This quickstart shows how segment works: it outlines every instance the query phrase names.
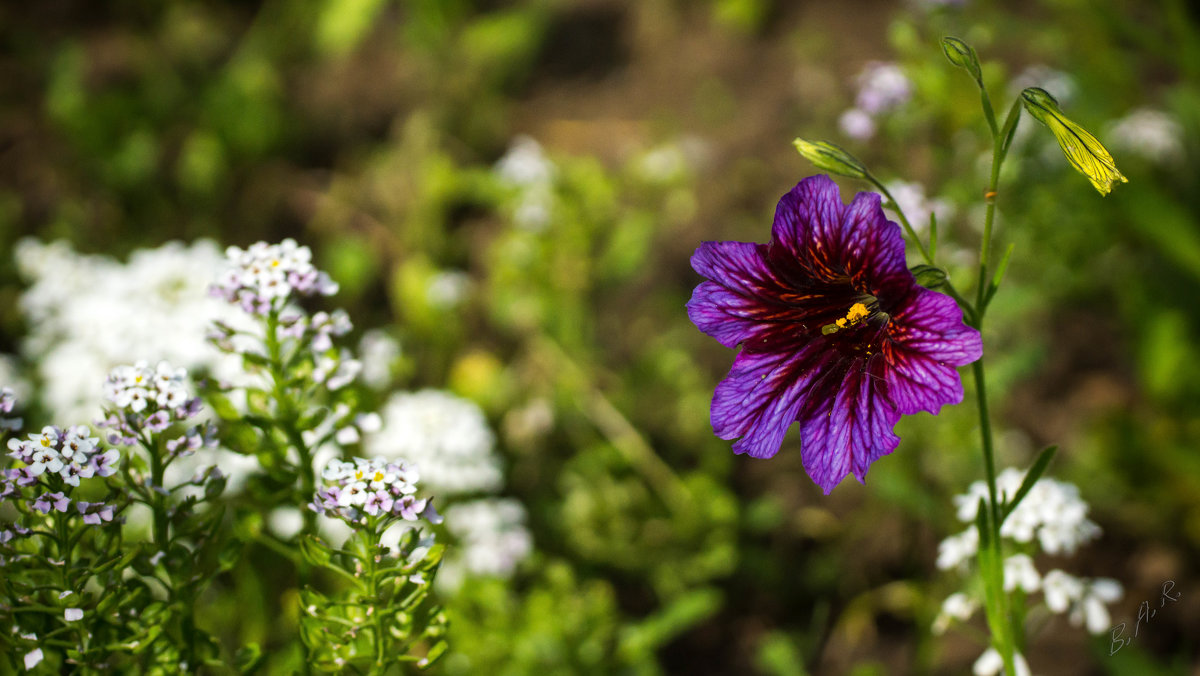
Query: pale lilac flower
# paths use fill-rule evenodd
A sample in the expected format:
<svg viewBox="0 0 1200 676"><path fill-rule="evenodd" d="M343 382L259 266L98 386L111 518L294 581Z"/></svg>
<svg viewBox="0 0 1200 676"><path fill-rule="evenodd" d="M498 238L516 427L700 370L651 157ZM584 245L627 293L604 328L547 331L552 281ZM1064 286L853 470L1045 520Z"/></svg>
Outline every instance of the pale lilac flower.
<svg viewBox="0 0 1200 676"><path fill-rule="evenodd" d="M876 129L876 125L872 116L863 110L856 108L851 108L842 113L838 121L839 128L847 137L857 140L867 140L874 136Z"/></svg>
<svg viewBox="0 0 1200 676"><path fill-rule="evenodd" d="M102 454L93 455L91 461L94 467L96 475L103 477L111 476L117 472L117 464L121 454L115 449L110 449Z"/></svg>
<svg viewBox="0 0 1200 676"><path fill-rule="evenodd" d="M164 430L170 425L170 419L166 411L159 410L147 417L144 423L145 428L150 431L156 433Z"/></svg>
<svg viewBox="0 0 1200 676"><path fill-rule="evenodd" d="M908 101L912 93L912 84L898 64L893 63L869 62L857 78L859 90L856 100L856 107L868 114L873 115L892 109Z"/></svg>
<svg viewBox="0 0 1200 676"><path fill-rule="evenodd" d="M71 500L65 496L62 492L53 492L51 493L44 493L36 499L32 506L36 510L44 514L48 514L52 509L59 512L66 512Z"/></svg>
<svg viewBox="0 0 1200 676"><path fill-rule="evenodd" d="M404 495L398 500L394 506L394 512L406 520L413 521L417 520L425 508L427 500L423 499L418 500L413 495Z"/></svg>
<svg viewBox="0 0 1200 676"><path fill-rule="evenodd" d="M101 503L77 502L76 506L78 510L83 516L84 523L91 525L99 525L103 522L112 522L114 514L114 509L112 505Z"/></svg>

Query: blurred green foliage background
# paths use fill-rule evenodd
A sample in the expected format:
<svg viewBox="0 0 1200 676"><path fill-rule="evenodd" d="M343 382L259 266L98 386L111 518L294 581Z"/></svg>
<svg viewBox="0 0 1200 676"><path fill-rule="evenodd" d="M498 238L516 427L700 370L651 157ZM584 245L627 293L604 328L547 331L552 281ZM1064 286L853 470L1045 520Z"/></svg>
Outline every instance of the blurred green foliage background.
<svg viewBox="0 0 1200 676"><path fill-rule="evenodd" d="M791 149L793 136L830 139L849 148L881 176L919 182L958 207L939 230L965 253L977 244L987 146L972 84L943 59L937 40L950 33L977 47L998 106L1007 107L1017 75L1037 63L1068 74L1075 84L1066 112L1104 139L1110 124L1142 106L1164 111L1179 122L1179 151L1163 161L1112 148L1128 181L1103 200L1066 165L1046 134L1033 133L1008 162L1000 194L998 236L1016 249L985 343L1001 430L1000 466L1026 466L1041 445L1061 444L1051 476L1078 483L1105 535L1063 567L1117 579L1127 588L1113 622L1129 620L1168 578L1183 597L1121 654L1054 617L1033 637L1027 654L1035 672L1061 674L1200 673L1200 305L1200 13L1183 0L914 3L757 0L335 0L155 3L54 1L0 5L0 252L27 235L122 257L135 248L206 237L237 245L294 235L343 286L338 299L360 328L385 327L404 345L403 387L446 387L484 406L508 464L508 493L527 505L536 552L512 581L472 579L450 600L452 652L437 669L446 674L960 674L982 649L963 636L931 637L929 623L955 581L934 567L937 541L958 529L949 499L983 474L970 404L901 421L899 450L873 467L865 487L848 480L826 498L803 473L796 437L770 462L734 456L708 425L708 401L733 356L689 324L683 306L698 280L687 260L701 240L765 241L776 199L813 169ZM294 632L295 612L268 571L281 564L264 551L257 567L218 584L207 620L231 653L251 639L281 651ZM836 121L854 98L854 76L871 60L897 61L914 83L912 101L885 118L870 141L846 139ZM535 193L502 177L494 166L521 135L537 140L554 168ZM15 353L26 330L16 302L22 288L11 255L0 256L0 350ZM466 273L466 300L452 305L430 301L430 282L447 269ZM948 265L967 285L970 253Z"/></svg>

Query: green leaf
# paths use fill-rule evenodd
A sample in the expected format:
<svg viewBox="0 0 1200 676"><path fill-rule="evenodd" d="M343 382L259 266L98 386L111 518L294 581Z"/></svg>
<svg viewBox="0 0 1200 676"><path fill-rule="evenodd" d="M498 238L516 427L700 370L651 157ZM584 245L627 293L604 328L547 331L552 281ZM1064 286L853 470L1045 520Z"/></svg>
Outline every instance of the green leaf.
<svg viewBox="0 0 1200 676"><path fill-rule="evenodd" d="M930 260L936 260L936 255L938 239L938 234L936 214L935 215L932 210L930 213L930 238L928 250Z"/></svg>
<svg viewBox="0 0 1200 676"><path fill-rule="evenodd" d="M249 643L238 650L235 656L235 664L240 674L250 674L256 672L261 665L264 657L260 648L257 643Z"/></svg>
<svg viewBox="0 0 1200 676"><path fill-rule="evenodd" d="M981 497L978 504L976 520L976 525L979 535L979 550L982 552L990 547L990 538L991 530L989 526L989 516L990 510L986 499Z"/></svg>
<svg viewBox="0 0 1200 676"><path fill-rule="evenodd" d="M1005 503L1000 520L1002 525L1007 517L1018 505L1044 473L1057 450L1057 445L1052 445L1043 450L1027 473L1020 487L1011 500Z"/></svg>
<svg viewBox="0 0 1200 676"><path fill-rule="evenodd" d="M332 551L329 546L316 537L310 534L306 534L300 540L300 544L301 552L305 560L312 565L323 568L330 566L332 555Z"/></svg>
<svg viewBox="0 0 1200 676"><path fill-rule="evenodd" d="M984 305L987 305L998 290L1005 274L1014 248L1014 244L1010 243L998 267L984 300Z"/></svg>

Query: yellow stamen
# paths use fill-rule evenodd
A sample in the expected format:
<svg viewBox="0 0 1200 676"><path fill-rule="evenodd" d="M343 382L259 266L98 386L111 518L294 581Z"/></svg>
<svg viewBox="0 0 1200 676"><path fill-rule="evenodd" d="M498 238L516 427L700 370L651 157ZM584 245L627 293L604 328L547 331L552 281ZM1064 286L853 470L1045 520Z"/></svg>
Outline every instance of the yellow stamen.
<svg viewBox="0 0 1200 676"><path fill-rule="evenodd" d="M822 327L822 335L829 335L847 327L854 326L866 319L870 316L870 311L864 303L860 302L856 302L850 308L844 318L837 319L833 324L829 324Z"/></svg>

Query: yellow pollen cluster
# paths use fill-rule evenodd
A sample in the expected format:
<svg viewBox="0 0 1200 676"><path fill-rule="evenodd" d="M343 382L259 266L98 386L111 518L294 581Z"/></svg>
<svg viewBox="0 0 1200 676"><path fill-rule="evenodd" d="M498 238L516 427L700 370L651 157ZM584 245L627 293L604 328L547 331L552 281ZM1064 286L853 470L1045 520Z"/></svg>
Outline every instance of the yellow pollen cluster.
<svg viewBox="0 0 1200 676"><path fill-rule="evenodd" d="M863 303L859 302L851 306L845 318L839 319L835 322L838 328L844 328L855 325L870 315L869 311Z"/></svg>

